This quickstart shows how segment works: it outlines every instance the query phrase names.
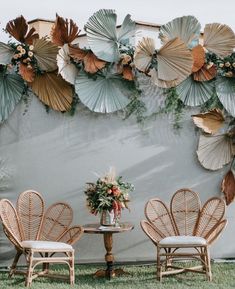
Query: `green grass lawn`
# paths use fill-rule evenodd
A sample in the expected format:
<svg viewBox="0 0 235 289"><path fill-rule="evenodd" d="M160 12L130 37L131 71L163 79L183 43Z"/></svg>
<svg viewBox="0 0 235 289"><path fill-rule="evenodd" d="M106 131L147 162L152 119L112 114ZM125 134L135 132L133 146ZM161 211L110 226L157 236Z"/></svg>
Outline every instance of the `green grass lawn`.
<svg viewBox="0 0 235 289"><path fill-rule="evenodd" d="M93 289L97 288L124 289L130 288L139 289L147 288L151 289L155 288L162 289L183 289L190 288L194 289L198 288L203 289L207 288L212 289L235 289L235 263L214 263L212 266L213 278L212 282L205 281L204 275L192 273L185 273L177 275L165 277L162 283L159 283L156 279L156 269L154 265L148 265L139 266L133 265L123 266L123 268L131 274L129 275L114 278L109 280L102 278L97 279L93 277L93 273L101 267L97 265L77 265L75 269L76 271L76 279L74 289L78 288L81 289ZM43 278L38 278L33 281L31 288L34 289L65 289L70 288L70 285L64 282ZM24 277L19 275L15 276L11 279L8 278L8 274L5 272L0 272L0 289L24 288ZM68 273L62 266L55 269L60 273Z"/></svg>

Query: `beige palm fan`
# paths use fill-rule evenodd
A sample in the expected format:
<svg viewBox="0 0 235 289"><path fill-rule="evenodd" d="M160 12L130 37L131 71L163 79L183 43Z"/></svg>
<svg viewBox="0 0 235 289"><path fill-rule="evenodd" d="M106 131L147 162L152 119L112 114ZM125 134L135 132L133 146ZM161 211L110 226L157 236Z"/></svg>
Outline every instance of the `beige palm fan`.
<svg viewBox="0 0 235 289"><path fill-rule="evenodd" d="M11 46L2 42L0 42L0 64L5 65L10 64L13 56L14 55L14 51L11 47Z"/></svg>
<svg viewBox="0 0 235 289"><path fill-rule="evenodd" d="M158 71L154 68L153 68L149 71L148 75L152 77L151 78L152 83L160 88L168 88L175 87L182 81L178 78L170 81L167 81L159 79L158 75Z"/></svg>
<svg viewBox="0 0 235 289"><path fill-rule="evenodd" d="M35 33L35 28L33 28L29 29L28 24L23 16L22 15L19 17L15 18L15 19L8 22L6 26L6 31L17 40L20 42L25 43L30 45L32 44L34 40L39 38L39 34L37 33Z"/></svg>
<svg viewBox="0 0 235 289"><path fill-rule="evenodd" d="M164 44L173 39L177 37L181 39L185 44L187 47L192 48L197 45L199 44L199 38L200 34L201 26L197 19L193 16L184 16L182 17L176 18L169 22L164 25L161 26L160 29L159 37Z"/></svg>
<svg viewBox="0 0 235 289"><path fill-rule="evenodd" d="M143 38L142 41L139 42L136 48L134 56L134 63L137 69L143 72L146 72L148 69L151 63L153 56L155 52L155 43L153 39L148 37L147 38Z"/></svg>
<svg viewBox="0 0 235 289"><path fill-rule="evenodd" d="M64 45L59 51L57 57L58 73L68 82L74 85L76 76L77 76L78 72L78 70L74 63L72 63L69 53L69 48L68 44L64 44Z"/></svg>
<svg viewBox="0 0 235 289"><path fill-rule="evenodd" d="M204 132L211 134L214 134L218 132L219 130L223 125L225 120L222 111L219 109L214 109L212 110L207 112L194 115L192 115L193 120L195 125L200 128L202 128Z"/></svg>
<svg viewBox="0 0 235 289"><path fill-rule="evenodd" d="M211 80L215 78L217 74L217 69L215 65L214 64L210 65L208 64L204 64L199 70L193 73L193 77L195 81L207 81Z"/></svg>
<svg viewBox="0 0 235 289"><path fill-rule="evenodd" d="M44 38L40 38L42 39L37 39L33 42L34 50L33 48L34 57L36 58L37 62L38 65L41 70L49 72L57 69L57 64L56 57L58 52L58 48L56 45L49 41Z"/></svg>
<svg viewBox="0 0 235 289"><path fill-rule="evenodd" d="M235 197L235 179L233 171L230 169L226 174L223 179L221 185L221 190L224 194L226 203L226 205L228 205L234 201Z"/></svg>
<svg viewBox="0 0 235 289"><path fill-rule="evenodd" d="M220 169L225 165L229 163L230 163L234 156L234 150L235 148L231 137L227 134L224 134L220 135L201 135L199 139L199 143L197 153L199 161L203 167L209 170L216 170Z"/></svg>
<svg viewBox="0 0 235 289"><path fill-rule="evenodd" d="M62 111L60 112L68 111L71 107L73 99L73 90L72 86L68 83L59 75L57 75L57 72L49 72L41 75L37 75L32 83L30 84L33 92L37 95L42 102L47 105L51 108L57 111Z"/></svg>
<svg viewBox="0 0 235 289"><path fill-rule="evenodd" d="M58 15L56 15L56 19L55 23L52 28L51 33L51 41L55 44L59 46L63 46L65 44L69 44L73 42L78 36L80 31L76 24L77 23L74 23L72 19L68 20L63 18Z"/></svg>
<svg viewBox="0 0 235 289"><path fill-rule="evenodd" d="M228 26L224 24L214 23L210 24L208 24L205 26L203 38L204 42L203 46L209 51L216 54L217 55L222 58L227 56L230 55L235 47L235 35L232 29Z"/></svg>

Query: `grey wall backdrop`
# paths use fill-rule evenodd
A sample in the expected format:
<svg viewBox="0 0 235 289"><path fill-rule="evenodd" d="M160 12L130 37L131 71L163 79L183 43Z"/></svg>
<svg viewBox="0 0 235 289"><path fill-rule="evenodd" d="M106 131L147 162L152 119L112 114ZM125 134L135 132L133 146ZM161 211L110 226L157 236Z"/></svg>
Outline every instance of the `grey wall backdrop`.
<svg viewBox="0 0 235 289"><path fill-rule="evenodd" d="M8 198L15 203L19 193L28 189L33 189L42 193L48 206L58 200L67 201L74 209L74 223L82 224L99 221L98 216L90 215L85 204L84 188L87 181L95 181L98 174L102 175L107 172L110 166L115 166L117 171L124 179L133 183L136 189L131 196L131 212L123 211L122 220L132 222L136 228L131 232L114 236L114 245L113 249L117 260L124 261L155 260L155 250L152 244L142 232L139 225L140 220L144 218L144 205L149 198L156 196L167 202L176 190L183 187L187 187L199 192L202 201L219 194L219 186L225 171L211 172L202 168L196 159L196 152L198 137L190 117L191 111L185 114L182 128L177 134L172 128L172 120L166 116L162 116L153 121L147 122L143 128L139 127L134 119L123 121L118 115L98 115L90 112L86 109L80 108L74 117L52 111L48 114L43 106L35 96L31 95L29 106L26 113L24 103L19 104L9 120L0 126L0 158L3 162L8 175L6 182L7 186L0 191L1 198ZM222 236L212 248L212 258L235 257L235 205L231 204L226 213L229 223ZM102 236L84 234L82 238L76 245L77 252L76 259L80 262L93 262L103 260L104 252ZM9 264L14 254L14 249L6 239L1 227L0 236L0 265ZM149 97L144 98L150 108L163 98Z"/></svg>

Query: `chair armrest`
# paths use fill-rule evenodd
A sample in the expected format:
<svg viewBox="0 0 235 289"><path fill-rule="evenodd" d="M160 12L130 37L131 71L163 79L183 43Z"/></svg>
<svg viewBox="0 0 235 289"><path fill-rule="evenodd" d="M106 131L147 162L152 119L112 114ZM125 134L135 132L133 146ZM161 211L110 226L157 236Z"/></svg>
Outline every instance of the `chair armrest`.
<svg viewBox="0 0 235 289"><path fill-rule="evenodd" d="M142 228L145 233L151 240L155 245L158 245L159 242L162 238L161 234L158 231L156 227L149 222L145 220L142 220L140 223L141 228Z"/></svg>
<svg viewBox="0 0 235 289"><path fill-rule="evenodd" d="M205 237L205 240L206 238L208 244L212 244L220 235L223 230L226 226L227 224L227 220L225 219L221 221L213 227Z"/></svg>
<svg viewBox="0 0 235 289"><path fill-rule="evenodd" d="M76 225L76 226L71 227L66 231L63 234L57 241L63 242L68 244L72 245L80 239L84 231L83 227L81 226Z"/></svg>

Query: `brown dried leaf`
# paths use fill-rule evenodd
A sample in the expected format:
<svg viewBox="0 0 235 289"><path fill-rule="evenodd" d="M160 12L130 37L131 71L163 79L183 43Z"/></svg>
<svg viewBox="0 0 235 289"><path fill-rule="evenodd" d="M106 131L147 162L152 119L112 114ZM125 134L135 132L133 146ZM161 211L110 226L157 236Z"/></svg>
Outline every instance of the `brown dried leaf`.
<svg viewBox="0 0 235 289"><path fill-rule="evenodd" d="M8 22L6 26L6 31L10 34L17 40L23 43L25 43L30 45L34 42L32 41L39 38L39 34L34 32L36 31L35 28L31 28L28 32L28 25L24 17L22 15L19 17L15 18L15 19Z"/></svg>
<svg viewBox="0 0 235 289"><path fill-rule="evenodd" d="M73 90L72 86L68 83L59 75L57 75L57 72L49 72L41 75L37 75L34 80L31 84L32 90L39 98L41 101L53 109L59 111L63 112L64 111L68 111L71 107L72 102L73 98Z"/></svg>
<svg viewBox="0 0 235 289"><path fill-rule="evenodd" d="M33 81L35 77L35 73L32 67L33 66L27 66L26 64L20 63L19 68L19 73L24 80L28 82L33 82Z"/></svg>
<svg viewBox="0 0 235 289"><path fill-rule="evenodd" d="M209 112L192 115L194 123L197 127L201 128L205 131L204 132L212 134L216 133L222 126L225 120L221 110L219 109L214 109L210 111Z"/></svg>
<svg viewBox="0 0 235 289"><path fill-rule="evenodd" d="M208 81L216 77L217 71L216 66L214 65L208 67L208 64L204 64L202 68L197 71L198 72L193 73L193 77L195 81Z"/></svg>
<svg viewBox="0 0 235 289"><path fill-rule="evenodd" d="M192 50L193 62L192 72L196 72L204 65L205 61L205 52L202 46L200 45L195 46Z"/></svg>
<svg viewBox="0 0 235 289"><path fill-rule="evenodd" d="M83 61L86 55L87 55L87 51L84 50L78 47L69 46L69 53L72 58L77 61Z"/></svg>
<svg viewBox="0 0 235 289"><path fill-rule="evenodd" d="M223 179L221 185L221 190L224 194L226 203L226 205L228 205L232 202L234 201L235 195L235 180L233 172L230 170L229 170Z"/></svg>
<svg viewBox="0 0 235 289"><path fill-rule="evenodd" d="M134 80L134 74L133 76L132 68L129 66L123 66L122 75L123 73L123 78L127 80L132 81Z"/></svg>
<svg viewBox="0 0 235 289"><path fill-rule="evenodd" d="M73 40L77 38L80 31L76 24L77 23L74 23L72 19L68 20L67 18L65 19L57 15L55 23L52 28L51 33L51 38L53 43L59 46L63 46L64 44L68 44L72 42Z"/></svg>

